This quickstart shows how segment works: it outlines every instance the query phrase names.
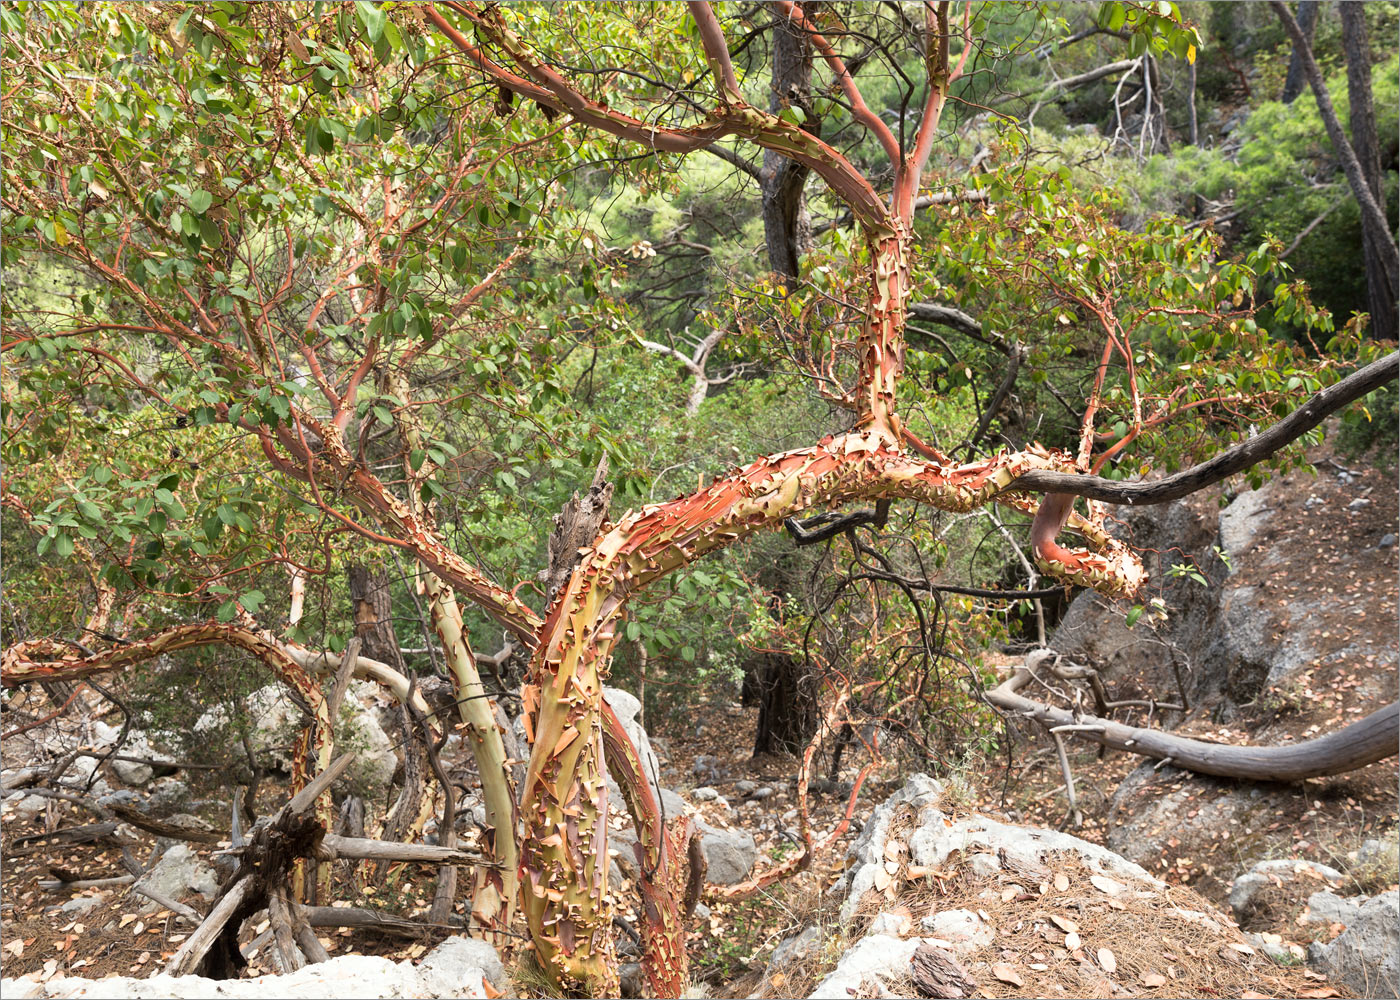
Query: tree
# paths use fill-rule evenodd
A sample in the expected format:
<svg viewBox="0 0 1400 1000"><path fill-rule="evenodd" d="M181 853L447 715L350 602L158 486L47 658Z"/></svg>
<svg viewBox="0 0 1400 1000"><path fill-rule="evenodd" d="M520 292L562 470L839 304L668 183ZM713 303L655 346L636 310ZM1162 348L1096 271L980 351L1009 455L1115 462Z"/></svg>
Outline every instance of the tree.
<svg viewBox="0 0 1400 1000"><path fill-rule="evenodd" d="M42 258L65 282L29 316L8 299L4 348L20 371L8 401L9 444L32 463L53 442L64 456L26 486L49 502L29 516L44 552L77 557L142 608L142 639L27 638L4 651L3 684L82 678L135 666L171 650L215 643L249 651L297 691L310 716L297 785L319 793L332 766L328 716L348 671L380 678L415 712L415 681L355 649L316 651L257 620L268 597L244 583L297 562L285 543L382 547L415 560L484 788L489 830L472 915L485 932L507 932L518 901L542 968L561 989L615 995L606 776L616 777L639 833L645 972L656 995L677 996L685 979L684 917L693 831L684 816L665 824L635 750L602 693L632 603L652 585L740 540L785 526L801 539L871 523L897 501L962 513L994 503L1031 516L1031 551L1039 573L1123 598L1137 595L1145 579L1139 557L1106 529L1104 507L1075 497L1147 503L1182 495L1268 458L1397 373L1393 354L1322 390L1337 364L1293 369L1297 356L1259 331L1250 305L1272 248L1218 265L1214 240L1169 221L1137 234L1114 230L1104 203L1071 204L1059 174L1006 170L988 191L997 212L943 218L925 242L916 217L944 111L985 25L970 5L923 4L899 53L921 72L908 137L869 105L840 49L849 36L824 6L773 3L798 64L807 45L849 119L873 139L891 191L792 113L747 99L721 13L709 5L503 7L454 2L393 8L218 4L205 9L44 6L28 18L4 9L6 70L35 86L6 109L6 266ZM432 419L461 398L473 448L500 458L491 471L504 491L557 456L524 447L525 432L574 445L573 473L604 449L548 402L566 397L551 331L613 330L620 312L583 267L556 281L528 268L530 253L592 249L552 209L550 175L622 148L654 166L731 137L796 163L820 179L853 222L819 283L770 285L771 339L845 415L819 441L755 459L672 501L644 504L610 521L605 498L570 513L549 561L553 584L537 607L478 563L449 542L448 505L469 513L476 467ZM986 455L977 433L962 463L915 431L922 385L974 391L970 364L944 340L935 364L905 344L917 264L934 259L961 279L967 296L994 291L1048 332L1037 349L1080 352L1068 451L1029 445ZM1214 409L1233 429L1290 407L1307 388L1321 391L1269 430L1167 480L1123 485L1112 465L1132 446ZM476 663L464 600L533 653L522 697L531 753L518 788ZM101 464L48 421L56 404L94 395L119 385L121 405L80 418L84 428L192 430L201 467L170 470L164 449ZM1120 5L1136 55L1189 49L1195 34L1159 5ZM641 25L672 84L589 65L582 52L634 41ZM230 494L232 476L209 477L204 461L235 463L278 485L278 495ZM804 828L804 850L728 894L752 893L807 865L823 846ZM1020 358L1017 341L975 321L964 330L998 356ZM474 543L498 540L491 510L452 526ZM824 730L840 729L852 692L825 692ZM876 509L796 520L821 508L866 501ZM160 610L166 599L203 611L191 622ZM1224 390L1232 363L1253 381ZM1280 304L1313 315L1287 285ZM337 676L329 699L315 672Z"/></svg>
<svg viewBox="0 0 1400 1000"><path fill-rule="evenodd" d="M1363 147L1372 163L1364 165L1345 134L1304 32L1281 0L1270 0L1271 6L1292 40L1314 94L1328 134L1361 212L1365 240L1369 295L1374 308L1380 310L1372 317L1379 334L1393 336L1395 331L1396 286L1400 272L1400 253L1380 199L1372 188L1371 170L1379 188L1378 159L1371 157L1370 150L1376 149L1374 117L1370 110L1369 46L1365 42L1364 24L1359 21L1361 12L1348 4L1343 4L1345 30L1348 38L1348 83L1357 117L1353 122L1354 131L1363 137ZM1374 272L1375 283L1369 279Z"/></svg>
<svg viewBox="0 0 1400 1000"><path fill-rule="evenodd" d="M1386 202L1371 85L1371 53L1364 11L1354 3L1342 3L1340 7L1344 48L1346 56L1351 136L1362 176L1371 195L1379 205L1384 206ZM1386 265L1386 255L1381 248L1392 240L1388 230L1376 230L1376 220L1369 214L1363 214L1363 229L1368 250L1365 255L1369 308L1374 335L1383 340L1395 340L1397 327L1396 270Z"/></svg>
<svg viewBox="0 0 1400 1000"><path fill-rule="evenodd" d="M1280 100L1285 104L1291 104L1302 93L1308 82L1303 67L1303 55L1296 42L1290 58L1287 73ZM1320 4L1317 0L1298 0L1296 18L1307 46L1311 46Z"/></svg>

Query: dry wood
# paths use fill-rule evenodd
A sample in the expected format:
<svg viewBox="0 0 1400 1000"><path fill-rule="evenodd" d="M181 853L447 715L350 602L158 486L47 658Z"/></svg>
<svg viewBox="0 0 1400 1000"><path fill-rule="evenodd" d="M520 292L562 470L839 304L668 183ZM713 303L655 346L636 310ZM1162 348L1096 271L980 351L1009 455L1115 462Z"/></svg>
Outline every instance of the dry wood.
<svg viewBox="0 0 1400 1000"><path fill-rule="evenodd" d="M301 910L311 927L341 927L362 928L417 938L430 931L445 927L460 927L464 923L458 918L451 918L443 925L414 920L366 908L356 907L302 906Z"/></svg>
<svg viewBox="0 0 1400 1000"><path fill-rule="evenodd" d="M118 803L114 803L109 807L112 812L131 825L161 837L207 844L218 844L226 838L219 833L165 822L151 817L132 807Z"/></svg>
<svg viewBox="0 0 1400 1000"><path fill-rule="evenodd" d="M329 834L322 838L321 847L328 856L327 860L338 858L351 858L363 860L404 861L437 864L492 865L482 856L451 847L346 837Z"/></svg>
<svg viewBox="0 0 1400 1000"><path fill-rule="evenodd" d="M911 957L911 977L919 995L940 1000L958 1000L977 994L977 988L957 961L949 952L925 942L919 946Z"/></svg>
<svg viewBox="0 0 1400 1000"><path fill-rule="evenodd" d="M136 876L129 874L125 875L105 878L68 880L58 879L41 879L37 881L38 887L43 891L53 893L69 891L77 891L92 888L106 888L130 884L135 881Z"/></svg>
<svg viewBox="0 0 1400 1000"><path fill-rule="evenodd" d="M1116 749L1165 761L1182 769L1219 776L1262 781L1294 781L1345 773L1400 754L1400 703L1394 703L1334 733L1291 745L1272 747L1236 746L1194 740L1154 729L1140 728L1053 707L1022 696L1016 692L1032 680L1030 671L1022 667L998 687L986 692L986 700L996 707L1033 720L1048 729L1065 726L1072 735Z"/></svg>
<svg viewBox="0 0 1400 1000"><path fill-rule="evenodd" d="M306 966L306 959L296 943L292 917L284 891L280 886L271 888L268 893L268 910L270 925L273 932L273 957L283 974L293 973Z"/></svg>
<svg viewBox="0 0 1400 1000"><path fill-rule="evenodd" d="M254 881L252 876L243 876L225 893L198 928L185 941L166 966L165 973L174 976L193 974L220 935L226 924L242 904Z"/></svg>
<svg viewBox="0 0 1400 1000"><path fill-rule="evenodd" d="M197 926L203 921L204 917L191 907L170 898L147 886L138 884L132 886L132 891L144 896L181 917L191 924Z"/></svg>

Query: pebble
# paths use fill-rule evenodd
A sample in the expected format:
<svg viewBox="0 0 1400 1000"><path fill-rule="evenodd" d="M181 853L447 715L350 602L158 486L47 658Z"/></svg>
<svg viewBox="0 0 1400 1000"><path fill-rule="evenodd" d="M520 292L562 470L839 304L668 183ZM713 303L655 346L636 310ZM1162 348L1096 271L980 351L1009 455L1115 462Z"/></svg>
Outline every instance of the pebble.
<svg viewBox="0 0 1400 1000"><path fill-rule="evenodd" d="M1304 504L1305 509L1309 509L1310 510L1325 504L1325 500L1315 495L1313 495L1308 497Z"/></svg>
<svg viewBox="0 0 1400 1000"><path fill-rule="evenodd" d="M1349 510L1356 511L1361 510L1370 505L1370 499L1362 497L1355 498L1347 505Z"/></svg>
<svg viewBox="0 0 1400 1000"><path fill-rule="evenodd" d="M692 798L697 801L702 802L713 801L719 798L719 793L715 788L708 786L702 786L694 789L692 793Z"/></svg>
<svg viewBox="0 0 1400 1000"><path fill-rule="evenodd" d="M1397 536L1393 533L1386 533L1380 540L1377 548L1386 549L1395 547L1397 542Z"/></svg>

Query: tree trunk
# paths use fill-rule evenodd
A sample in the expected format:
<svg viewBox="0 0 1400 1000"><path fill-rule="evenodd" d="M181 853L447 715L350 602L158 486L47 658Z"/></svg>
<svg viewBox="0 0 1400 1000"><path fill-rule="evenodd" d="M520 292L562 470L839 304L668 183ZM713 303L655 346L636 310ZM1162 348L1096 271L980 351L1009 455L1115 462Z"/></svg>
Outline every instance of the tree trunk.
<svg viewBox="0 0 1400 1000"><path fill-rule="evenodd" d="M753 754L801 753L816 732L819 708L815 694L815 678L798 658L778 653L765 653L750 663L750 673L745 682L745 704L758 703L759 711Z"/></svg>
<svg viewBox="0 0 1400 1000"><path fill-rule="evenodd" d="M401 673L406 669L394 630L391 595L387 578L382 572L372 573L362 564L352 564L348 571L349 588L354 611L355 634L361 638L363 652L369 657L390 665Z"/></svg>
<svg viewBox="0 0 1400 1000"><path fill-rule="evenodd" d="M1295 42L1281 97L1283 103L1290 104L1300 95L1307 84L1307 80L1303 65L1303 60L1298 47ZM1319 4L1317 0L1300 0L1297 9L1297 21L1309 47L1313 39Z"/></svg>
<svg viewBox="0 0 1400 1000"><path fill-rule="evenodd" d="M1300 27L1281 0L1270 0L1270 5L1294 42L1315 97L1325 128L1341 162L1352 191L1361 209L1367 256L1375 255L1378 264L1390 278L1392 290L1400 263L1400 259L1385 212L1370 189L1355 150L1342 129L1325 82Z"/></svg>
<svg viewBox="0 0 1400 1000"><path fill-rule="evenodd" d="M1371 75L1371 54L1364 10L1360 3L1343 1L1340 5L1344 48L1346 57L1350 114L1351 138L1366 186L1381 208L1386 208L1379 143L1373 105ZM1378 232L1373 221L1363 214L1364 254L1372 335L1378 340L1394 340L1397 332L1396 307L1396 274L1385 267L1383 242L1390 239L1389 233Z"/></svg>
<svg viewBox="0 0 1400 1000"><path fill-rule="evenodd" d="M800 262L807 224L803 191L809 171L808 167L771 149L765 149L759 177L765 238L770 269L784 282L795 282L800 275ZM820 135L821 125L815 114L811 93L812 52L808 34L790 20L779 18L774 28L769 110L776 115L790 108L800 110L805 117L801 127L813 135ZM809 17L820 4L809 2L799 5Z"/></svg>

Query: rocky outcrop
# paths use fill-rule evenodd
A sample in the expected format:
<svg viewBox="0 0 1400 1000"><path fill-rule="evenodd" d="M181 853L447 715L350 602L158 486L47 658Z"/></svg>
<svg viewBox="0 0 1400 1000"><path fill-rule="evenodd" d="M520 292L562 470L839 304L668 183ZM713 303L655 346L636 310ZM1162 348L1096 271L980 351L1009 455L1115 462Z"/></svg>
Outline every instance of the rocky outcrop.
<svg viewBox="0 0 1400 1000"><path fill-rule="evenodd" d="M382 800L399 765L392 742L380 724L374 710L364 706L375 702L381 693L378 685L368 681L353 681L349 686L335 726L336 752L354 751L356 757L337 786L339 790L373 801ZM255 725L250 737L251 746L260 759L270 759L286 772L291 770L291 749L305 726L302 712L283 687L274 684L263 687L249 695L245 702L246 716ZM195 734L213 731L227 723L227 713L219 707L204 714L193 726Z"/></svg>
<svg viewBox="0 0 1400 1000"><path fill-rule="evenodd" d="M1400 891L1393 890L1362 902L1356 909L1344 932L1329 944L1315 944L1309 954L1309 963L1333 980L1342 983L1361 997L1400 997Z"/></svg>
<svg viewBox="0 0 1400 1000"><path fill-rule="evenodd" d="M1105 848L1060 832L1015 825L982 815L948 815L939 782L917 774L874 812L850 850L847 873L831 890L842 895L839 923L828 929L848 945L809 995L814 998L1010 995L1127 995L1163 988L1163 995L1239 994L1294 995L1317 984L1306 981L1299 970L1279 969L1226 918L1191 890L1164 883L1133 862ZM813 946L824 937L811 927L782 947ZM782 949L773 956L766 976L771 986L784 966ZM960 993L918 993L922 989L953 983ZM1190 940L1191 948L1172 947L1169 942Z"/></svg>

